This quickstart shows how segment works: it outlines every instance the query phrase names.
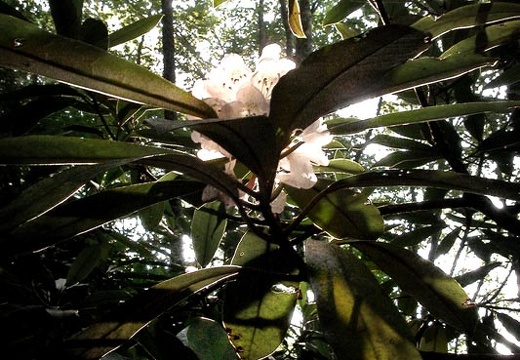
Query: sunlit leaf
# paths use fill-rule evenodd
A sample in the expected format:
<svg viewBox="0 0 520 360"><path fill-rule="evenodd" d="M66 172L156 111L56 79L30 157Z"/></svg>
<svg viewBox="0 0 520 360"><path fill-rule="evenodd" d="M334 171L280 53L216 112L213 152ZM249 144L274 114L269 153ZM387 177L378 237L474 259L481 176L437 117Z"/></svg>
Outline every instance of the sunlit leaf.
<svg viewBox="0 0 520 360"><path fill-rule="evenodd" d="M387 167L403 169L415 168L440 159L442 158L435 149L431 148L430 150L426 151L417 150L403 151L395 151L382 158L373 164L372 163L372 168L381 167Z"/></svg>
<svg viewBox="0 0 520 360"><path fill-rule="evenodd" d="M435 322L427 327L423 333L420 339L419 344L419 350L423 351L441 353L448 353L448 339L445 328L441 323Z"/></svg>
<svg viewBox="0 0 520 360"><path fill-rule="evenodd" d="M348 159L343 159L339 158L330 160L328 166L317 166L316 169L317 171L327 173L325 172L341 173L354 174L358 174L364 172L365 170L360 164L352 160Z"/></svg>
<svg viewBox="0 0 520 360"><path fill-rule="evenodd" d="M265 241L249 231L244 236L236 250L231 264L241 265L245 268L259 269L259 272L244 272L232 283L226 287L223 309L224 324L232 342L241 358L248 359L261 359L271 354L282 342L289 326L292 313L296 303L297 289L300 281L288 281L279 277L284 274L293 274L297 268L298 262L296 254L289 249L282 249Z"/></svg>
<svg viewBox="0 0 520 360"><path fill-rule="evenodd" d="M289 0L289 25L292 32L296 37L301 38L305 38L306 36L303 27L301 17L300 8L298 0Z"/></svg>
<svg viewBox="0 0 520 360"><path fill-rule="evenodd" d="M157 26L161 19L163 15L161 14L157 14L139 20L128 25L109 34L108 41L108 46L113 47L134 39L140 36L145 34Z"/></svg>
<svg viewBox="0 0 520 360"><path fill-rule="evenodd" d="M228 337L222 325L213 320L205 318L197 318L190 321L186 331L186 338L187 344L197 355L199 360L236 360L237 356L233 348L229 342Z"/></svg>
<svg viewBox="0 0 520 360"><path fill-rule="evenodd" d="M411 26L417 29L432 34L433 38L438 37L450 31L461 29L470 28L482 25L520 18L520 4L501 2L495 2L491 3L479 3L460 7L448 12L436 19L432 16L428 16L421 19Z"/></svg>
<svg viewBox="0 0 520 360"><path fill-rule="evenodd" d="M228 0L213 0L213 6L216 7L226 2Z"/></svg>
<svg viewBox="0 0 520 360"><path fill-rule="evenodd" d="M102 50L82 42L48 33L29 23L13 17L0 14L0 65L31 72L71 84L83 88L135 102L186 113L201 117L216 117L215 112L206 104L161 77L142 67L117 57Z"/></svg>
<svg viewBox="0 0 520 360"><path fill-rule="evenodd" d="M351 253L327 242L308 239L305 243L305 261L308 269L311 286L316 298L320 323L325 337L331 345L338 359L394 360L399 359L422 359L413 342L406 323L396 308L390 300L382 291L377 281L365 265Z"/></svg>
<svg viewBox="0 0 520 360"><path fill-rule="evenodd" d="M433 151L432 146L424 143L404 138L399 138L383 134L378 134L371 139L370 143L378 144L384 146L392 148L397 148L410 150L429 151Z"/></svg>
<svg viewBox="0 0 520 360"><path fill-rule="evenodd" d="M382 218L377 208L361 193L345 188L339 189L339 191L327 192L326 194L322 192L331 182L322 181L310 189L298 189L286 187L287 192L300 208L307 212L307 216L319 227L333 236L339 238L350 237L360 239L375 239L384 232L384 226Z"/></svg>
<svg viewBox="0 0 520 360"><path fill-rule="evenodd" d="M335 4L332 8L327 11L325 17L323 21L323 25L330 25L341 21L350 14L363 6L363 1L341 0Z"/></svg>
<svg viewBox="0 0 520 360"><path fill-rule="evenodd" d="M178 276L160 283L143 292L127 301L111 313L109 317L91 325L85 330L69 339L68 343L71 353L84 359L97 359L122 344L155 318L195 293L212 286L216 286L239 274L240 268L236 266L223 266L204 269Z"/></svg>
<svg viewBox="0 0 520 360"><path fill-rule="evenodd" d="M365 254L383 271L393 279L401 288L405 292L415 297L433 316L446 322L463 332L473 333L477 327L478 317L476 308L459 283L432 263L416 254L403 248L382 242L364 242L358 241L350 244Z"/></svg>
<svg viewBox="0 0 520 360"><path fill-rule="evenodd" d="M510 21L499 24L486 27L483 32L471 37L465 39L457 43L441 54L440 59L446 59L451 56L458 55L468 56L477 53L482 53L488 50L501 45L512 42L516 40L520 31L520 20L515 21Z"/></svg>
<svg viewBox="0 0 520 360"><path fill-rule="evenodd" d="M158 202L139 211L139 217L141 221L143 226L146 230L150 231L156 228L159 224L163 217L165 209L165 202Z"/></svg>
<svg viewBox="0 0 520 360"><path fill-rule="evenodd" d="M366 120L349 121L342 124L338 122L331 126L331 132L338 135L343 135L356 133L374 128L395 126L418 123L436 120L441 120L452 117L457 117L486 112L493 112L502 113L512 111L513 108L520 106L520 101L484 101L480 102L458 103L446 105L439 105L412 110L386 114Z"/></svg>
<svg viewBox="0 0 520 360"><path fill-rule="evenodd" d="M191 223L191 236L193 244L193 248L197 262L203 267L210 263L214 256L218 248L224 233L227 223L225 208L223 203L219 201L215 201L204 205L194 212Z"/></svg>
<svg viewBox="0 0 520 360"><path fill-rule="evenodd" d="M313 53L301 63L299 67L283 76L273 89L270 114L271 121L280 128L279 138L283 147L293 129L305 128L321 116L360 100L385 93L388 83L384 76L389 70L415 56L430 45L425 41L426 34L404 26L392 25L374 29L362 35L327 46Z"/></svg>
<svg viewBox="0 0 520 360"><path fill-rule="evenodd" d="M502 86L508 86L520 81L520 64L518 64L510 67L511 68L504 69L502 73L497 77L492 80L484 86L484 89L489 89Z"/></svg>

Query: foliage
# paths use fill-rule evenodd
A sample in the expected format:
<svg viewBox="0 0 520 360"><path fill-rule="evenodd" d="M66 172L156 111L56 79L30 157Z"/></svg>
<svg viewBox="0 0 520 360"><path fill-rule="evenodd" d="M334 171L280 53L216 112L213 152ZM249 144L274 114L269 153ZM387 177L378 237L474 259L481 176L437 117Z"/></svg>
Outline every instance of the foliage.
<svg viewBox="0 0 520 360"><path fill-rule="evenodd" d="M500 358L499 345L518 354L518 343L503 336L497 325L518 339L518 299L503 298L510 274L520 277L520 249L518 133L520 129L519 64L520 5L513 2L448 1L442 8L436 0L409 3L384 0L364 3L340 0L326 11L316 3L315 14L329 30L333 25L346 38L319 48L294 69L274 80L267 75L259 81L269 89L258 96L269 101L269 112L239 118L222 116L224 106L237 106L238 98L217 108L144 68L136 58L125 59L110 49L151 31L161 18L154 9L114 30L92 15L103 10L79 0L49 1L50 18L44 8L0 2L0 63L2 70L0 113L4 125L0 142L0 247L1 315L6 352L22 359L50 358L115 359L180 357L187 359L253 359L269 357L284 359L434 359L447 351L472 354L474 359ZM312 187L292 186L279 173L292 172L279 163L295 157L311 142L308 129L335 137L325 149L330 162L315 162L309 171ZM197 25L193 37L203 37L216 22L206 4L179 4L177 19ZM367 119L341 117L342 109L360 101L393 93L395 101L381 101L378 116ZM201 138L215 143L226 156L206 161L196 156ZM184 62L200 52L190 45L188 26L176 29ZM252 36L232 41L222 36L224 53L242 48L247 56L253 54ZM297 1L289 1L290 24L295 35L304 37ZM237 38L255 26L243 14L257 9L237 8ZM172 110L199 119L173 121L161 119L162 110ZM195 259L189 264L184 254L186 240L192 241ZM507 275L488 285L490 274L501 268ZM354 11L361 11L365 24L350 18ZM128 6L143 10L147 2L131 2ZM273 19L273 41L282 26ZM440 270L449 253L451 269ZM479 261L457 265L471 255ZM324 118L328 131L317 125L318 118ZM302 320L298 327L292 315L296 310ZM376 144L379 150L375 155L368 149ZM226 6L227 1L215 1L214 6ZM282 211L273 210L281 198ZM114 8L128 3L113 1Z"/></svg>

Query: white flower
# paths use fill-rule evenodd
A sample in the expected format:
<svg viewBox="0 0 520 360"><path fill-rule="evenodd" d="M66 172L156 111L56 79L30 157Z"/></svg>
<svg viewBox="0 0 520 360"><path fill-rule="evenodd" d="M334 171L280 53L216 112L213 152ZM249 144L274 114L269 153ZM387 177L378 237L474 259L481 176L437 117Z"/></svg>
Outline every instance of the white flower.
<svg viewBox="0 0 520 360"><path fill-rule="evenodd" d="M233 118L263 115L268 115L272 90L282 76L295 67L294 61L280 57L281 47L272 43L264 48L253 72L247 67L241 57L235 54L226 55L218 66L210 71L206 80L200 80L195 83L192 91L193 95L203 100L213 108L220 118ZM277 181L298 188L311 188L316 183L317 179L313 169L313 165L328 165L328 158L321 148L331 141L332 137L320 118L295 137L293 148L287 149L288 155L281 159L278 166ZM202 144L197 155L204 160L214 159L220 157L227 157L231 159L231 155L216 143L197 132L192 132L192 141ZM283 191L271 204L273 212L279 213L283 210L286 195ZM214 190L208 189L209 194Z"/></svg>

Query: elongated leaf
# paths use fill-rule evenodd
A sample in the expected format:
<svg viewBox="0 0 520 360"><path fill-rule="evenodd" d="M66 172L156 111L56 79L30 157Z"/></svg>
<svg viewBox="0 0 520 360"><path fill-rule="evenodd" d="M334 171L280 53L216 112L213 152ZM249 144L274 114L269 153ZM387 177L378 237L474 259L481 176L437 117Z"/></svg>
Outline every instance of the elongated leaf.
<svg viewBox="0 0 520 360"><path fill-rule="evenodd" d="M204 205L195 211L191 223L191 236L193 243L193 248L197 262L203 267L210 263L214 256L218 248L224 233L227 223L227 222L224 204L219 201L215 201Z"/></svg>
<svg viewBox="0 0 520 360"><path fill-rule="evenodd" d="M97 359L122 344L156 317L192 295L206 288L219 285L235 276L239 273L241 267L233 266L223 266L219 267L209 268L181 275L158 284L131 299L112 312L109 317L91 325L87 329L70 339L68 343L71 349L71 353L84 359Z"/></svg>
<svg viewBox="0 0 520 360"><path fill-rule="evenodd" d="M78 38L80 29L82 22L82 18L83 0L49 0L49 4L53 20L57 33L61 35L73 38Z"/></svg>
<svg viewBox="0 0 520 360"><path fill-rule="evenodd" d="M243 272L235 282L226 287L223 309L224 324L231 340L239 356L244 359L261 359L271 354L282 342L289 326L292 313L296 302L298 281L289 281L278 278L284 274L294 274L297 268L298 260L295 253L287 249L279 249L276 245L271 245L249 231L243 236L232 260L232 264L239 264L246 268L258 269L260 272Z"/></svg>
<svg viewBox="0 0 520 360"><path fill-rule="evenodd" d="M470 28L482 25L520 18L520 4L501 2L494 2L492 3L482 3L469 5L460 7L448 12L436 19L432 16L425 17L413 24L412 27L425 32L431 33L434 39L448 32L453 30Z"/></svg>
<svg viewBox="0 0 520 360"><path fill-rule="evenodd" d="M520 321L517 320L508 315L503 313L497 312L496 315L498 319L504 326L517 340L520 339Z"/></svg>
<svg viewBox="0 0 520 360"><path fill-rule="evenodd" d="M76 200L62 205L33 220L22 225L0 240L0 246L3 253L14 253L42 249L49 246L96 228L110 221L130 214L158 202L184 195L202 191L204 184L196 182L175 180L173 181L163 181L137 184L104 191L94 195Z"/></svg>
<svg viewBox="0 0 520 360"><path fill-rule="evenodd" d="M422 258L413 252L390 244L379 242L360 242L351 242L354 247L370 257L379 268L391 277L400 286L402 290L413 296L434 316L448 323L461 331L471 333L475 331L478 321L478 317L475 305L470 300L463 288L453 279L432 263Z"/></svg>
<svg viewBox="0 0 520 360"><path fill-rule="evenodd" d="M306 38L302 23L299 3L298 0L289 0L289 25L292 32L296 37L301 38Z"/></svg>
<svg viewBox="0 0 520 360"><path fill-rule="evenodd" d="M298 189L286 187L288 194L304 212L316 225L336 238L340 238L349 237L359 239L375 239L383 233L384 229L383 220L377 208L362 193L354 191L350 189L343 188L339 191L329 192L326 193L322 191L332 183L326 181L321 181L311 189Z"/></svg>
<svg viewBox="0 0 520 360"><path fill-rule="evenodd" d="M491 101L487 102L473 102L434 106L413 110L387 114L376 117L370 119L354 121L350 120L342 124L337 122L329 128L333 134L341 135L351 134L374 128L384 127L388 127L418 123L455 117L465 116L479 113L492 112L502 113L512 111L513 108L520 106L520 101Z"/></svg>
<svg viewBox="0 0 520 360"><path fill-rule="evenodd" d="M332 346L338 359L373 360L422 359L413 342L408 327L397 309L381 290L378 283L366 266L352 254L326 242L309 239L305 243L305 261L308 269L311 286L316 298L320 323L324 331L325 337Z"/></svg>
<svg viewBox="0 0 520 360"><path fill-rule="evenodd" d="M163 15L161 14L156 14L139 20L133 23L122 28L117 30L109 35L108 42L108 47L113 47L134 39L140 36L145 34L149 31L153 29L160 21Z"/></svg>
<svg viewBox="0 0 520 360"><path fill-rule="evenodd" d="M484 32L463 40L457 43L448 49L439 57L441 60L455 55L461 55L466 56L478 53L483 53L488 50L498 46L510 43L516 40L520 31L520 20L510 21L501 24L488 26L482 31Z"/></svg>
<svg viewBox="0 0 520 360"><path fill-rule="evenodd" d="M186 113L201 117L216 117L215 113L207 104L146 69L82 42L52 34L43 31L31 24L13 17L0 14L0 65L35 73L90 90L135 102Z"/></svg>
<svg viewBox="0 0 520 360"><path fill-rule="evenodd" d="M298 128L303 129L321 116L360 100L386 93L387 81L383 75L396 66L415 56L429 46L423 33L404 26L392 25L374 29L361 36L339 42L316 51L303 61L300 66L282 77L273 90L270 114L271 121L281 129L281 146L285 146L285 142L293 130Z"/></svg>
<svg viewBox="0 0 520 360"><path fill-rule="evenodd" d="M476 269L457 276L454 279L464 287L484 278L490 271L497 267L501 266L501 263L493 262Z"/></svg>
<svg viewBox="0 0 520 360"><path fill-rule="evenodd" d="M396 236L392 241L392 245L403 247L408 246L413 246L417 245L429 237L440 232L441 230L445 228L446 224L442 222L426 226L420 227L409 232Z"/></svg>
<svg viewBox="0 0 520 360"><path fill-rule="evenodd" d="M6 138L0 139L0 164L53 165L90 164L96 164L101 162L123 160L132 161L152 156L171 154L172 151L162 148L141 145L130 143L73 137L69 137L46 135L30 135L30 136Z"/></svg>
<svg viewBox="0 0 520 360"><path fill-rule="evenodd" d="M24 191L13 201L0 209L0 231L6 231L15 227L29 220L45 213L66 200L71 196L84 184L96 175L113 167L123 165L127 161L115 161L98 165L79 167L74 167L66 169L31 186Z"/></svg>
<svg viewBox="0 0 520 360"><path fill-rule="evenodd" d="M186 332L187 345L197 354L199 360L236 360L237 356L233 348L229 342L228 337L222 325L213 320L205 318L195 318L197 319L191 320Z"/></svg>
<svg viewBox="0 0 520 360"><path fill-rule="evenodd" d="M323 25L330 25L341 21L350 14L363 6L363 1L341 0L335 4L332 8L327 11L325 17L323 21Z"/></svg>
<svg viewBox="0 0 520 360"><path fill-rule="evenodd" d="M84 248L78 255L72 264L67 274L66 285L70 286L78 283L85 279L99 264L107 259L111 246L107 244L95 244Z"/></svg>
<svg viewBox="0 0 520 360"><path fill-rule="evenodd" d="M328 166L316 166L316 170L320 172L328 172L339 173L356 174L363 173L365 170L360 164L352 160L347 159L343 159L337 158L339 159L334 159L330 160Z"/></svg>
<svg viewBox="0 0 520 360"><path fill-rule="evenodd" d="M466 192L488 195L517 200L520 200L520 184L491 179L486 179L459 173L430 170L387 170L383 171L373 171L339 180L328 187L325 192L332 192L341 188L375 186L424 186L448 189L458 190Z"/></svg>
<svg viewBox="0 0 520 360"><path fill-rule="evenodd" d="M387 135L382 134L378 134L370 140L370 143L373 143L393 148L398 148L410 150L428 151L432 151L432 146L426 144L421 142L404 138L399 138Z"/></svg>
<svg viewBox="0 0 520 360"><path fill-rule="evenodd" d="M393 152L379 160L371 166L374 168L379 167L388 167L404 169L414 168L442 158L437 152L436 150L432 148L428 151L413 150L409 151L397 151Z"/></svg>

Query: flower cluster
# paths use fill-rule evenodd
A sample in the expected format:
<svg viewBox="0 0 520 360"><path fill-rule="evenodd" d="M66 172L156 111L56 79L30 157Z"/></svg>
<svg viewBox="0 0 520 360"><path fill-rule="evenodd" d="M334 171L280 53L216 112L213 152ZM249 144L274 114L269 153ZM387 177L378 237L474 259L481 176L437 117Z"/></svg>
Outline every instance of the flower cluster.
<svg viewBox="0 0 520 360"><path fill-rule="evenodd" d="M220 118L235 118L262 115L268 115L271 96L273 88L282 76L295 67L295 63L288 59L280 57L281 47L272 43L264 48L258 61L254 72L249 69L241 57L235 54L229 54L225 56L217 67L211 70L206 79L196 81L192 91L193 95L203 100L213 108ZM328 165L328 159L321 148L333 139L320 118L305 129L296 131L292 145L284 151L287 155L280 160L277 175L277 182L300 188L310 188L318 181L311 165ZM231 158L231 155L216 143L197 132L192 132L192 140L202 145L197 155L202 159L207 160L225 156ZM273 211L278 212L275 208L281 211L279 206L273 206Z"/></svg>

